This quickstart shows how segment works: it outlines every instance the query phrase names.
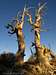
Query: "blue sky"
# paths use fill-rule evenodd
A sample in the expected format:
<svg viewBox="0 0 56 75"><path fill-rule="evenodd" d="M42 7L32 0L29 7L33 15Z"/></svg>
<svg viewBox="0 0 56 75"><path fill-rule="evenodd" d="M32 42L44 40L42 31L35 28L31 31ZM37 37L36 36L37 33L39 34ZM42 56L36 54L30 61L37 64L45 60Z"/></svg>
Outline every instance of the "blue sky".
<svg viewBox="0 0 56 75"><path fill-rule="evenodd" d="M22 11L24 7L26 1L28 7L29 6L37 7L38 2L40 2L40 0L0 0L0 53L4 52L5 51L9 52L8 51L15 53L17 52L17 43L15 34L10 37L8 36L7 29L6 30L5 26L5 24L6 26L9 21L10 20L15 16L16 16L16 15L18 11ZM44 30L45 29L49 29L48 32L41 32L41 44L45 44L46 46L50 48L55 52L56 52L56 0L45 0L47 3L46 8L47 6L47 9L43 17L44 24L43 25ZM25 22L23 30L25 38L26 46L26 56L27 54L26 58L31 55L29 47L30 47L30 44L32 40L32 37L34 40L33 36L33 32L30 32L30 28L31 28L29 24L26 20L25 18ZM34 11L34 10L33 8L32 11L32 15Z"/></svg>

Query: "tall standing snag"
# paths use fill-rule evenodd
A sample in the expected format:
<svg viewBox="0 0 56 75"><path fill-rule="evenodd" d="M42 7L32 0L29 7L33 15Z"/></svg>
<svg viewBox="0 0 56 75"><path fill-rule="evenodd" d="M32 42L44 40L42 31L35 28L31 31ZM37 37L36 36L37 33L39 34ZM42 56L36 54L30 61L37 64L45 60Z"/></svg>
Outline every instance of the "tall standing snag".
<svg viewBox="0 0 56 75"><path fill-rule="evenodd" d="M37 11L35 16L35 20L36 21L32 22L32 18L31 14L27 13L26 14L28 17L29 15L29 21L33 28L35 34L34 43L35 48L36 52L36 62L40 64L45 65L45 67L52 68L52 67L49 62L49 56L50 54L47 48L43 48L41 45L40 40L40 34L42 21L42 11L46 3L45 2L42 6L41 4Z"/></svg>
<svg viewBox="0 0 56 75"><path fill-rule="evenodd" d="M19 22L18 15L17 15L16 19L12 20L12 23L10 24L8 24L7 29L11 29L10 30L8 33L12 34L16 33L18 44L18 50L16 55L18 63L22 63L24 59L24 55L25 47L24 36L22 31L24 22L25 11L25 7L22 15L21 18L21 20ZM14 22L16 22L15 26L13 26Z"/></svg>

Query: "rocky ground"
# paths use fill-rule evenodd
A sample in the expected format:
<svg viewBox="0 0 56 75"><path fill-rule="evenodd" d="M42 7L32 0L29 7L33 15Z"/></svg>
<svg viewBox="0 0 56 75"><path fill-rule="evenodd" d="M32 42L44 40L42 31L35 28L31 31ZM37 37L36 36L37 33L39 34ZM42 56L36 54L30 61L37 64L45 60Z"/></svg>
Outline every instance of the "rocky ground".
<svg viewBox="0 0 56 75"><path fill-rule="evenodd" d="M55 70L56 66L56 59L54 59L51 61L50 62L51 66L52 65L54 64L53 69L49 69L44 66L46 65L41 64L41 65L36 63L36 61L35 60L31 61L33 60L29 61L28 59L28 61L23 63L24 64L18 65L16 65L16 55L12 53L8 53L6 54L1 54L0 57L0 75L56 75L56 68Z"/></svg>

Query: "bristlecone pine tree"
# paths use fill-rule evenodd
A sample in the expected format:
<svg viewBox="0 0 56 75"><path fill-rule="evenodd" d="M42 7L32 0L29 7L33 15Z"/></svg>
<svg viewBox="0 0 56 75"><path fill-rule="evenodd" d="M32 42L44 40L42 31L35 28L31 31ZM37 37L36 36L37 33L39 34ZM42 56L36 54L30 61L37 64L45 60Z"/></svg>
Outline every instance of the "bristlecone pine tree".
<svg viewBox="0 0 56 75"><path fill-rule="evenodd" d="M32 17L28 10L26 9L28 8L24 8L24 10L21 17L21 20L18 19L18 13L15 19L13 20L12 20L11 24L9 24L5 27L10 30L8 33L12 34L16 33L18 44L18 50L16 54L16 55L12 53L2 54L0 56L0 74L3 75L56 75L56 57L52 51L48 48L47 48L43 45L41 45L40 38L40 31L42 31L41 28L42 21L41 23L42 19L42 13L44 6L45 8L46 3L42 4L40 4L38 8L39 9L36 9L35 17L35 21L33 23L32 21ZM36 52L37 53L35 53L31 56L30 57L26 62L24 62L24 58L25 46L24 37L22 29L23 29L24 19L25 16L28 16L29 17L29 21L28 19L30 25L32 26L32 30L34 31L34 42L32 44L32 48L34 45Z"/></svg>

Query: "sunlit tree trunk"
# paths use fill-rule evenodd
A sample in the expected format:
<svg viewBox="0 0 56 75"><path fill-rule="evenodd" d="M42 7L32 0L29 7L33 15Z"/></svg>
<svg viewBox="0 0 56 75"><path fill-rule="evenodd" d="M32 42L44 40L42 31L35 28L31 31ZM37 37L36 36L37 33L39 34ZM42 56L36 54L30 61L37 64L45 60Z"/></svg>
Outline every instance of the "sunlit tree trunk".
<svg viewBox="0 0 56 75"><path fill-rule="evenodd" d="M40 9L38 9L36 14L34 23L32 22L32 18L31 14L27 13L27 14L29 17L29 21L33 28L34 32L34 36L35 36L34 40L36 53L36 62L39 63L44 64L47 68L47 66L50 67L51 67L51 66L49 62L48 55L51 55L49 54L48 53L48 49L42 48L40 41L40 34L42 21L42 8L44 7L44 3L43 5L38 8ZM47 51L47 52L46 53L46 51Z"/></svg>
<svg viewBox="0 0 56 75"><path fill-rule="evenodd" d="M22 30L21 28L20 30L20 26L21 26L20 24L17 30L16 28L17 32L16 34L17 36L18 46L18 50L16 55L17 57L18 63L21 62L19 63L23 63L24 59L25 46L24 37Z"/></svg>
<svg viewBox="0 0 56 75"><path fill-rule="evenodd" d="M18 50L16 54L16 57L17 63L21 63L20 64L24 62L24 58L25 46L24 37L23 30L22 32L24 22L25 10L24 10L22 15L21 16L21 20L19 22L18 18L18 14L16 17L17 18L13 20L11 24L8 24L7 29L11 30L7 33L13 34L16 33L18 45ZM14 22L16 22L15 25L16 26L12 25L15 23Z"/></svg>

